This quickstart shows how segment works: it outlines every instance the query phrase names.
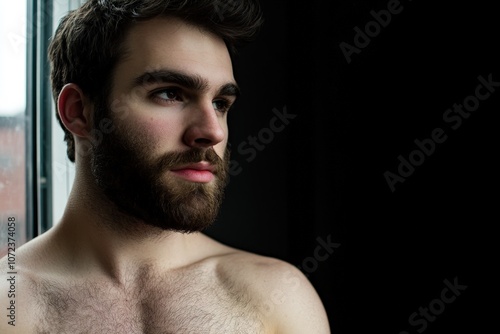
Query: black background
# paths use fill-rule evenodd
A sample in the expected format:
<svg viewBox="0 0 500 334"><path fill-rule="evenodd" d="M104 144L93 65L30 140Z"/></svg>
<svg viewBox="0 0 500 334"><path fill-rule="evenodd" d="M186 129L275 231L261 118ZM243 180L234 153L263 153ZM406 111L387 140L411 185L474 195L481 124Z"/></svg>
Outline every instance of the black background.
<svg viewBox="0 0 500 334"><path fill-rule="evenodd" d="M424 333L486 333L490 325L497 329L497 231L497 148L500 87L454 130L443 119L444 112L474 93L481 75L500 83L500 22L493 2L401 0L402 12L392 16L391 22L348 62L339 46L342 41L354 46L355 26L363 30L366 23L374 20L369 11L387 9L388 1L261 1L266 21L256 42L242 48L235 62L235 75L244 93L229 117L233 160L239 162L242 172L232 176L219 219L206 233L232 246L285 260L298 266L314 254L318 237L342 244L326 261L320 261L314 271L306 273L322 299L329 317L332 333L416 333L422 326L410 326L408 317L440 296L445 279L467 286L466 290L425 328ZM443 128L448 138L402 183L397 183L393 193L384 177L386 170L397 174L399 154L406 158L417 148L414 141L428 139L435 128ZM236 148L268 126L275 108L281 111L286 106L288 113L298 115L251 161Z"/></svg>

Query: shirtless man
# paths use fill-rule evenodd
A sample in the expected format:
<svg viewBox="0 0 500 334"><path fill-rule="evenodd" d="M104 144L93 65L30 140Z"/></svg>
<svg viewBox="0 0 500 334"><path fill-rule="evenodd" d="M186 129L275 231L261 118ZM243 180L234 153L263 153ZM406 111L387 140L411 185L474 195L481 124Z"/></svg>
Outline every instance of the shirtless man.
<svg viewBox="0 0 500 334"><path fill-rule="evenodd" d="M65 130L69 159L75 162L76 174L73 187L62 219L50 230L19 248L16 253L16 326L9 325L7 292L10 286L6 259L1 259L0 304L3 310L0 333L97 333L176 333L249 333L325 334L330 332L327 317L319 296L304 275L293 266L280 260L261 256L226 246L201 233L216 217L227 175L227 111L238 96L238 87L234 79L230 54L235 43L253 36L261 21L259 7L251 1L237 0L229 7L218 1L116 0L91 0L63 19L50 45L51 77L60 122Z"/></svg>

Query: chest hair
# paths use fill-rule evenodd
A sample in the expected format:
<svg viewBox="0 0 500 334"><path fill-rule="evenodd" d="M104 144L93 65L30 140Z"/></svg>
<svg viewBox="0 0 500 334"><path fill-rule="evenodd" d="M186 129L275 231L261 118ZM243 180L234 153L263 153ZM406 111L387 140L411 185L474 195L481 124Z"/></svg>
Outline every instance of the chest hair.
<svg viewBox="0 0 500 334"><path fill-rule="evenodd" d="M162 333L182 334L193 333L253 333L264 333L264 326L257 311L253 300L246 287L225 275L202 269L179 272L171 276L152 274L147 270L132 284L127 283L117 286L88 281L59 284L45 280L34 283L39 311L37 333L84 334L124 333L131 334L147 333L151 334Z"/></svg>

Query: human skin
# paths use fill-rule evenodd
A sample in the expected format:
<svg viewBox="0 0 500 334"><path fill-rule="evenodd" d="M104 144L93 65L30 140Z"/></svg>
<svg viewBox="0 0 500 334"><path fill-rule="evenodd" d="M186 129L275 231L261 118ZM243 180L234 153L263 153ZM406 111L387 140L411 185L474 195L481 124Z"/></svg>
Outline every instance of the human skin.
<svg viewBox="0 0 500 334"><path fill-rule="evenodd" d="M19 248L16 253L16 291L16 327L10 326L5 319L0 322L0 333L31 333L56 330L60 333L165 333L329 333L328 321L320 298L305 276L293 266L280 260L254 254L223 245L199 232L185 233L161 229L119 212L94 182L90 167L89 143L92 124L93 105L77 85L69 83L61 92L58 103L59 114L66 128L73 133L76 145L75 180L63 217L52 229ZM118 101L124 114L113 118L115 129L135 139L152 158L168 152L211 147L223 159L228 137L227 113L217 109L221 98L233 103L235 98L232 94L221 95L221 88L235 82L230 58L224 42L217 36L173 18L159 18L135 24L130 30L125 41L128 52L115 68L110 101ZM144 73L164 69L178 72L201 79L206 85L193 89L174 84L134 85L134 79ZM164 176L166 185L174 186L197 181L210 189L216 181L214 177L193 177L167 169ZM0 262L0 305L8 305L7 265L5 257ZM183 93L179 96L157 90L176 86ZM134 229L114 229L112 223L119 225L133 225Z"/></svg>

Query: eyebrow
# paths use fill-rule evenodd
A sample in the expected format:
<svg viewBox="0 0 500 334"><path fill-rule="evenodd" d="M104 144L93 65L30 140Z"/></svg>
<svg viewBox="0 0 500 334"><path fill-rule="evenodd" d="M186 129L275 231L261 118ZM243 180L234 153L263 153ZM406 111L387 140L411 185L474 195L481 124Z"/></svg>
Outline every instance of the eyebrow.
<svg viewBox="0 0 500 334"><path fill-rule="evenodd" d="M208 90L209 85L207 80L198 75L191 75L177 71L164 69L150 72L146 72L134 79L134 87L151 85L161 83L171 83L179 85L191 90L201 91L204 92ZM233 96L237 97L241 94L239 86L235 83L231 82L223 85L218 89L217 95L229 96Z"/></svg>

